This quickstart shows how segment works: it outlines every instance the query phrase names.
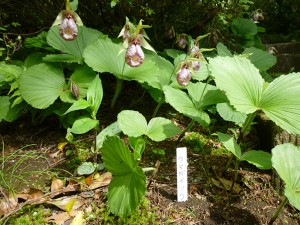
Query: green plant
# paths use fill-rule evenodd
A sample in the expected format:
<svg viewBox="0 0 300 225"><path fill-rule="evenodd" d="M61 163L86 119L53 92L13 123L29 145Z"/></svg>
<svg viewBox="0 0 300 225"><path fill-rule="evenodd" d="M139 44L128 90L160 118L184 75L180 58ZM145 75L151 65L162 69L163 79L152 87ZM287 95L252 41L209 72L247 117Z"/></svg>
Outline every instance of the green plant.
<svg viewBox="0 0 300 225"><path fill-rule="evenodd" d="M239 145L242 143L249 132L252 124L257 112L261 110L273 121L279 126L291 133L299 133L298 121L300 121L298 110L299 102L297 97L299 93L299 76L295 73L281 76L270 83L266 83L260 74L258 69L253 65L249 59L240 56L224 57L218 57L210 59L209 67L211 71L217 86L226 93L230 104L238 111L247 115L247 116L241 128L239 136L236 143L229 135L218 133L219 138L227 149L231 151L237 158L236 167L239 160L245 160L256 165L260 161L260 167L266 168L271 166L268 162L270 158L265 152L257 151L247 151L243 155ZM259 160L263 156L266 161ZM267 164L262 166L262 162Z"/></svg>
<svg viewBox="0 0 300 225"><path fill-rule="evenodd" d="M103 144L102 153L104 164L106 169L113 174L113 178L109 186L108 195L108 204L109 210L115 214L122 216L127 216L139 205L142 198L145 194L146 188L146 177L143 171L148 171L149 167L143 169L138 166L138 162L141 160L143 151L145 150L145 139L147 138L156 141L161 141L167 138L174 136L179 130L170 120L159 117L152 118L148 124L143 115L136 111L124 110L118 114L118 124L123 133L130 137L130 143L133 148L133 153L118 136L107 136ZM142 140L141 136L146 136Z"/></svg>
<svg viewBox="0 0 300 225"><path fill-rule="evenodd" d="M282 201L276 213L273 215L268 224L271 225L275 221L279 214L282 209L287 202L288 201L295 207L300 211L300 192L299 194L300 186L300 151L299 147L293 145L293 144L289 143L275 146L272 150L272 164L282 180L285 182L285 188L284 193L285 197Z"/></svg>
<svg viewBox="0 0 300 225"><path fill-rule="evenodd" d="M28 163L30 160L34 160L45 157L34 150L29 150L24 153L23 150L32 145L23 146L25 147L20 148L14 152L6 155L5 150L4 142L2 142L2 148L0 160L0 185L6 193L10 192L14 194L16 189L20 184L27 184L31 181L27 178L34 173L39 175L45 174L50 177L50 172L42 171L30 171L30 164Z"/></svg>
<svg viewBox="0 0 300 225"><path fill-rule="evenodd" d="M51 213L49 209L46 209L42 206L26 206L28 207L24 207L19 213L12 217L8 220L8 224L17 225L44 225L48 224L47 220L45 218L51 214L49 213Z"/></svg>

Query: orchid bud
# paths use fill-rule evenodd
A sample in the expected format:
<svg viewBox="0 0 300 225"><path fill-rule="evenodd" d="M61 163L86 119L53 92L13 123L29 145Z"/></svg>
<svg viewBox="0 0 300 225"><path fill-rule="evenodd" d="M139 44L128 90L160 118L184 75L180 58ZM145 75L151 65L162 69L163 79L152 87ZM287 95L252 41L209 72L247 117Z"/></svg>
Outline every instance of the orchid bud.
<svg viewBox="0 0 300 225"><path fill-rule="evenodd" d="M179 35L177 39L177 46L182 49L185 49L187 44L187 40L185 35L181 34L183 35Z"/></svg>
<svg viewBox="0 0 300 225"><path fill-rule="evenodd" d="M60 25L60 36L65 40L69 41L73 40L77 37L78 33L78 29L75 21L72 15L68 13L62 21Z"/></svg>
<svg viewBox="0 0 300 225"><path fill-rule="evenodd" d="M192 67L194 71L199 71L200 67L200 62L198 61L192 61Z"/></svg>
<svg viewBox="0 0 300 225"><path fill-rule="evenodd" d="M198 50L199 51L190 54L191 57L197 59L202 60L200 61L204 61L204 58L201 52ZM193 70L193 71L197 72L195 71L199 71L200 67L200 62L195 60L196 61L193 61L191 62Z"/></svg>
<svg viewBox="0 0 300 225"><path fill-rule="evenodd" d="M191 75L189 69L186 68L186 66L184 66L177 72L177 76L176 78L178 83L183 86L186 86L191 79Z"/></svg>
<svg viewBox="0 0 300 225"><path fill-rule="evenodd" d="M256 11L253 15L252 19L254 23L258 23L264 20L263 12L261 10L257 10L259 11Z"/></svg>
<svg viewBox="0 0 300 225"><path fill-rule="evenodd" d="M80 95L78 86L72 81L71 82L71 92L74 97L78 100Z"/></svg>
<svg viewBox="0 0 300 225"><path fill-rule="evenodd" d="M189 53L192 54L192 53L196 53L200 50L199 49L198 45L193 42L195 41L193 41L191 46L190 47Z"/></svg>
<svg viewBox="0 0 300 225"><path fill-rule="evenodd" d="M139 44L132 43L127 50L126 54L125 55L125 60L126 64L127 64L132 67L137 67L141 65L144 61L145 55L144 57L144 53Z"/></svg>
<svg viewBox="0 0 300 225"><path fill-rule="evenodd" d="M173 26L169 28L168 29L165 33L165 37L168 39L172 39L175 38L175 32Z"/></svg>
<svg viewBox="0 0 300 225"><path fill-rule="evenodd" d="M126 24L124 28L124 30L122 36L123 41L129 37L130 35L130 31L129 33L130 29L129 24Z"/></svg>

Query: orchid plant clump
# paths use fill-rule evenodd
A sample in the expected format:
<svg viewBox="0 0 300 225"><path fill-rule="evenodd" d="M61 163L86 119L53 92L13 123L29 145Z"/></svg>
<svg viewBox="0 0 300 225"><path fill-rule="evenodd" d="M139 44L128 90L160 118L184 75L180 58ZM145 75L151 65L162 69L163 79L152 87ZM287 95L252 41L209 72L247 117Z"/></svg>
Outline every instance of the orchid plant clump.
<svg viewBox="0 0 300 225"><path fill-rule="evenodd" d="M235 139L229 135L218 132L219 141L236 157L235 170L243 160L251 163L261 169L270 169L272 165L277 170L285 171L287 166L278 163L283 156L274 150L273 156L260 150L243 148L243 142L258 111L262 111L279 126L292 133L300 133L299 102L300 79L298 73L292 73L278 78L271 82L266 82L262 76L276 61L275 57L259 49L252 47L246 48L242 54L234 55L220 42L217 46L217 56L205 60L204 52L216 50L201 48L200 41L210 34L200 36L195 39L185 34L179 35L176 42L182 50L186 48L186 52L170 49L165 51L170 60L157 53L148 42L149 38L145 31L150 25L144 25L141 19L136 26L127 19L119 35L122 39L122 43L115 42L97 30L85 27L76 12L78 1L66 0L66 9L60 12L46 36L47 42L54 51L49 54L40 52L28 56L23 66L15 65L0 65L1 72L9 75L14 82L10 91L14 96L0 96L0 102L6 110L0 109L0 119L11 117L17 112L14 107L27 103L34 108L51 110L60 117L67 129L67 139L72 143L74 134L83 134L92 130L99 131L95 138L95 146L93 150L97 153L101 152L106 169L114 175L108 191L108 206L113 213L126 216L138 206L146 191L146 177L144 173L154 168L142 168L138 165L149 141L159 142L176 135L180 130L171 120L161 117L155 117L160 104L167 103L180 113L190 118L192 122L179 134L178 142L196 121L202 126L208 126L210 122L209 109L214 107L221 117L240 126L240 136ZM118 113L117 120L102 130L97 115L104 96L101 77L104 72L112 75L117 79L116 91L111 103L112 109L121 90L123 80L136 81L160 102L148 122L141 113L131 110L124 110ZM289 179L282 178L287 181L286 196L292 200L298 193L292 193L295 183L288 184ZM240 20L235 23L235 31L245 31L238 26L246 21ZM119 136L122 131L128 139L129 148ZM298 207L300 202L289 200ZM284 172L280 172L281 177L287 176ZM299 149L292 151L299 155ZM294 173L290 172L288 178Z"/></svg>

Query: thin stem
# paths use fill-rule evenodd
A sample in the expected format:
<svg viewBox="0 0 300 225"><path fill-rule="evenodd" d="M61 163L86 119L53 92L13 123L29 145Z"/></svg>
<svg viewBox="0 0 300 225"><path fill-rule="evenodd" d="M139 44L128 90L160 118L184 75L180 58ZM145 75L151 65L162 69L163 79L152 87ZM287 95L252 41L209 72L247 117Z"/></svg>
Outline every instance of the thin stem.
<svg viewBox="0 0 300 225"><path fill-rule="evenodd" d="M116 101L120 93L122 88L123 80L121 79L117 79L117 82L115 92L111 103L110 108L113 109Z"/></svg>
<svg viewBox="0 0 300 225"><path fill-rule="evenodd" d="M94 132L94 153L93 162L96 163L97 163L97 130L95 127Z"/></svg>
<svg viewBox="0 0 300 225"><path fill-rule="evenodd" d="M190 130L191 129L195 122L195 121L196 120L192 119L188 126L183 130L177 140L178 143L181 139L182 139L186 132Z"/></svg>
<svg viewBox="0 0 300 225"><path fill-rule="evenodd" d="M69 11L71 10L71 7L70 0L66 0L66 10Z"/></svg>
<svg viewBox="0 0 300 225"><path fill-rule="evenodd" d="M288 199L285 195L285 198L284 198L279 206L279 207L275 213L270 220L268 224L268 225L272 225L273 223L276 219L281 211L288 201Z"/></svg>
<svg viewBox="0 0 300 225"><path fill-rule="evenodd" d="M132 103L131 104L128 108L131 108L136 104L142 100L145 95L147 91L147 89L144 89L142 95L136 100Z"/></svg>
<svg viewBox="0 0 300 225"><path fill-rule="evenodd" d="M157 105L152 115L152 117L153 119L156 115L159 109L164 102L165 99L163 93L162 94L160 98L160 100Z"/></svg>
<svg viewBox="0 0 300 225"><path fill-rule="evenodd" d="M231 190L232 190L237 179L238 173L238 169L240 161L237 159L236 159L235 163L235 167L234 178L231 186Z"/></svg>
<svg viewBox="0 0 300 225"><path fill-rule="evenodd" d="M248 115L241 129L241 132L238 138L237 143L238 144L240 144L243 139L247 134L247 133L249 130L256 115L256 112L253 113Z"/></svg>

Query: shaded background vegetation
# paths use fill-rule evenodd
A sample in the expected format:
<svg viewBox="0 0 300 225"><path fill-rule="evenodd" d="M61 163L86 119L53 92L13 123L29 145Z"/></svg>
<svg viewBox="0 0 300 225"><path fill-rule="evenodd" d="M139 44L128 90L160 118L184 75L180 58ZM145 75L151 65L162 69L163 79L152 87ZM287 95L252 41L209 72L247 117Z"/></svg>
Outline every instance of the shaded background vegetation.
<svg viewBox="0 0 300 225"><path fill-rule="evenodd" d="M290 34L299 34L300 18L297 13L300 8L300 4L299 0L268 0L264 1L256 0L252 1L248 0L201 0L203 1L195 0L177 1L167 0L157 1L135 0L105 1L101 0L97 1L86 0L84 1L79 1L79 6L77 11L86 26L97 29L113 37L117 35L124 24L126 15L131 21L142 19L153 28L147 31L153 44L157 49L161 49L173 46L176 39L172 35L172 29L176 34L185 33L189 34L195 37L210 32L209 44L213 46L219 41L230 40L230 30L229 25L232 20L239 17L250 18L255 10L259 9L263 10L265 19L260 25L265 27L269 36L264 38L267 41L278 41L295 39L296 36ZM2 0L0 3L0 26L4 26L16 22L22 26L11 27L7 30L12 33L23 34L36 34L42 30L48 30L59 12L64 8L65 0L50 0L46 1L34 0ZM274 34L282 38L270 38L270 34ZM116 3L115 7L111 7L112 2Z"/></svg>

